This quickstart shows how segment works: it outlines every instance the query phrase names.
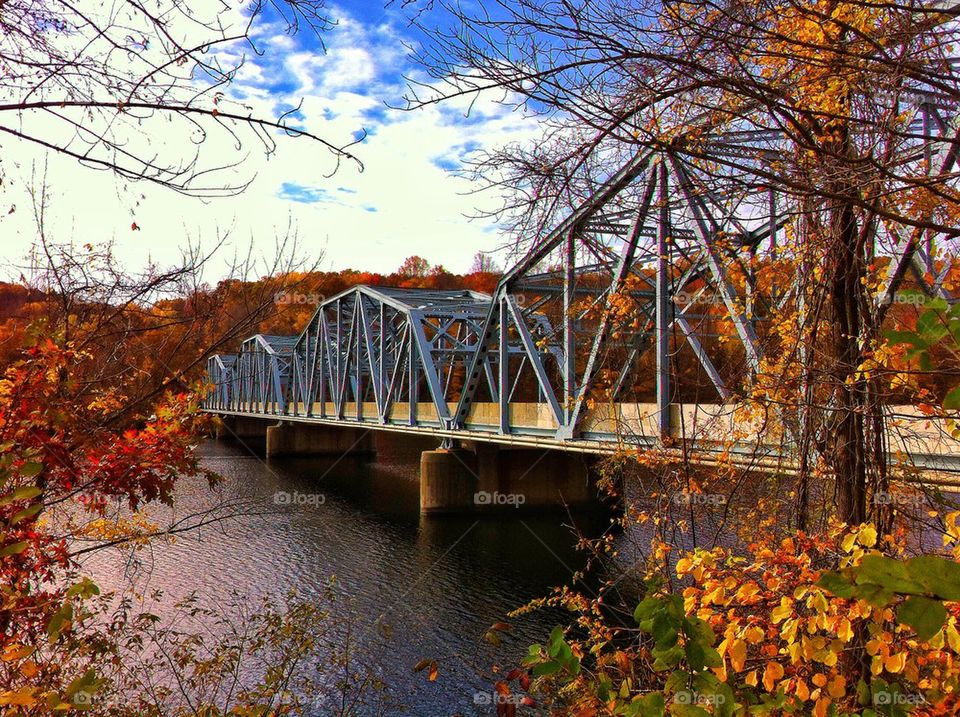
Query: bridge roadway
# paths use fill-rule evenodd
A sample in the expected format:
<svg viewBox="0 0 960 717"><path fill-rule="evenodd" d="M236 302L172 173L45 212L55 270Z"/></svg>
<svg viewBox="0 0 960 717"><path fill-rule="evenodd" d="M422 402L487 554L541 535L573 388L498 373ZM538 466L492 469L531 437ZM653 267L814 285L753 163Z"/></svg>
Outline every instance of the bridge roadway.
<svg viewBox="0 0 960 717"><path fill-rule="evenodd" d="M301 403L287 407L286 412L207 408L203 410L219 416L263 420L261 430L265 438L268 424L371 430L437 438L445 446L482 442L505 448L549 450L597 455L656 448L666 456L680 455L680 444L685 442L686 452L696 464L709 464L726 461L737 465L791 472L786 444L758 443L758 420L739 417L736 406L717 404L687 404L671 406L675 428L671 439L664 440L657 429L657 405L650 403L619 404L590 408L584 413L582 430L577 439L557 438L557 427L542 403L511 404L511 433L498 432L496 403L475 403L463 429L454 430L442 426L433 413L432 403L418 403L415 422L409 421L409 403L398 402L382 421L375 403L363 403L360 416L336 417L333 404L314 404L309 414ZM960 484L960 443L950 436L942 419L927 417L912 406L894 406L889 409L888 443L892 461L902 461L930 473L955 474ZM309 447L288 453L314 453Z"/></svg>

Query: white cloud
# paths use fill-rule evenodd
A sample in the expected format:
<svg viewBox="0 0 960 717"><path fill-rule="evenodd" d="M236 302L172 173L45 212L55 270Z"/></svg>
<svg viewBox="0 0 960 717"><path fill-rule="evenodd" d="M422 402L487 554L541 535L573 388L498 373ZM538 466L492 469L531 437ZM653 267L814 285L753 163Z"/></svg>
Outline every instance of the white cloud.
<svg viewBox="0 0 960 717"><path fill-rule="evenodd" d="M498 241L488 226L464 218L495 199L470 194L476 187L444 170L472 148L488 148L535 135L536 124L486 98L478 101L468 122L462 117L467 105L431 107L412 112L387 111L384 101L399 102L406 63L400 33L386 23L366 25L340 12L339 25L325 39L328 49L325 55L305 49L302 42L271 26L259 39L267 54L248 54L231 92L261 113L272 114L304 101L298 119L307 129L335 143L349 142L355 131L365 127L371 135L353 150L366 166L362 173L348 162L332 177L326 177L335 166L329 153L307 140L279 138L276 153L266 159L252 140L242 149L251 155L237 177L255 170L256 178L241 196L205 201L181 196L143 183L125 186L110 175L86 171L64 157L50 157L48 172L53 191L47 232L57 238L84 242L115 238L118 259L138 266L149 258L161 262L174 261L191 235L211 247L219 231L232 227L232 244L243 251L251 236L259 252L271 253L276 235L293 219L305 250L325 253L325 266L336 269L350 267L389 272L407 256L417 253L456 272L466 270L475 251L493 249ZM9 189L5 198L18 205L16 212L1 219L2 254L8 261L23 255L36 233L25 207L26 198ZM211 139L201 150L224 164L235 162L241 154L225 137ZM18 175L28 180L32 157L41 157L33 147L5 147L8 156L20 157ZM230 49L237 60L243 48ZM130 230L134 220L141 230Z"/></svg>

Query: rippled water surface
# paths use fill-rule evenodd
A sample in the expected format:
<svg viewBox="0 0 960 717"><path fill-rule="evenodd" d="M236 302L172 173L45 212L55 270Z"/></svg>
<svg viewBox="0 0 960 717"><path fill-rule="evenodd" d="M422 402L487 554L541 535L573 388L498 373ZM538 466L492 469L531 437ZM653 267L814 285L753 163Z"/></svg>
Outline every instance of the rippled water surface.
<svg viewBox="0 0 960 717"><path fill-rule="evenodd" d="M490 709L475 706L476 692L490 692L490 686L475 668L517 659L532 642L542 641L560 616L543 611L511 621L515 628L497 652L480 640L485 630L511 610L567 581L572 572L583 565L567 514L482 517L420 517L418 507L418 452L435 446L405 439L379 442L376 462L363 462L355 459L278 461L267 462L236 445L211 441L202 446L205 466L220 474L225 482L213 492L198 481L183 481L178 490L175 517L210 508L241 514L178 538L174 544L157 546L131 564L115 553L95 553L83 567L105 587L133 586L142 595L161 588L166 597L150 607L162 615L174 601L195 590L206 605L219 605L235 590L254 599L295 589L301 596L318 594L331 574L337 576L338 591L361 615L363 651L399 701L414 715L490 714ZM595 534L605 529L609 518L599 512L576 515L575 520L584 531ZM423 657L440 660L440 675L434 683L411 669ZM380 615L390 629L387 634L371 627Z"/></svg>

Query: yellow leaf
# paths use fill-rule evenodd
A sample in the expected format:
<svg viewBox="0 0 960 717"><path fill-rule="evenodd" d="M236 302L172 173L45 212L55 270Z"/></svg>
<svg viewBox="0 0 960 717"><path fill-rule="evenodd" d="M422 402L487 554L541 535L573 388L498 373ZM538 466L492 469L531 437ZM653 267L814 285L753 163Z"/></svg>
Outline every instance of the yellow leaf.
<svg viewBox="0 0 960 717"><path fill-rule="evenodd" d="M826 717L831 703L830 699L823 697L818 699L815 705L813 713L814 717Z"/></svg>
<svg viewBox="0 0 960 717"><path fill-rule="evenodd" d="M751 626L746 629L743 636L746 641L752 644L756 644L760 642L764 639L764 632L759 626Z"/></svg>
<svg viewBox="0 0 960 717"><path fill-rule="evenodd" d="M788 618L793 612L792 602L786 597L782 597L780 606L772 610L771 615L773 623L777 624Z"/></svg>
<svg viewBox="0 0 960 717"><path fill-rule="evenodd" d="M947 626L945 631L948 644L953 652L960 654L960 633L953 624Z"/></svg>
<svg viewBox="0 0 960 717"><path fill-rule="evenodd" d="M0 659L6 662L16 661L33 653L34 649L33 647L21 645L17 643L12 643L5 648Z"/></svg>
<svg viewBox="0 0 960 717"><path fill-rule="evenodd" d="M884 658L884 668L891 673L897 673L902 672L906 664L906 653L892 654L888 657Z"/></svg>
<svg viewBox="0 0 960 717"><path fill-rule="evenodd" d="M747 598L754 596L760 591L759 587L756 583L751 581L742 585L736 594L736 598L742 601Z"/></svg>
<svg viewBox="0 0 960 717"><path fill-rule="evenodd" d="M789 643L793 643L795 641L797 632L800 622L799 618L788 618L783 624L780 635L782 639Z"/></svg>
<svg viewBox="0 0 960 717"><path fill-rule="evenodd" d="M772 692L776 683L776 681L782 678L784 674L784 669L778 662L769 662L764 670L763 684L767 691Z"/></svg>
<svg viewBox="0 0 960 717"><path fill-rule="evenodd" d="M35 705L37 701L33 694L36 688L30 687L23 687L15 691L7 691L0 693L0 705L5 705L31 707Z"/></svg>
<svg viewBox="0 0 960 717"><path fill-rule="evenodd" d="M851 624L849 620L845 618L842 618L837 625L836 632L838 638L845 642L849 642L853 636L853 632Z"/></svg>
<svg viewBox="0 0 960 717"><path fill-rule="evenodd" d="M740 639L735 639L730 645L728 651L732 668L737 672L741 672L744 667L747 654L747 643Z"/></svg>
<svg viewBox="0 0 960 717"><path fill-rule="evenodd" d="M828 693L834 698L838 699L844 696L846 680L843 676L838 674L829 683L827 689Z"/></svg>

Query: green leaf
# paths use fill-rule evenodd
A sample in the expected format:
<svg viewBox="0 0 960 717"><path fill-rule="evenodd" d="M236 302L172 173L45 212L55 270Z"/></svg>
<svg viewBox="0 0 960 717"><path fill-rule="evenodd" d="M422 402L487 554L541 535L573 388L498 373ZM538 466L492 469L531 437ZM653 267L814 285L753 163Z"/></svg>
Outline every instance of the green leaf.
<svg viewBox="0 0 960 717"><path fill-rule="evenodd" d="M960 409L960 384L958 386L949 391L944 398L943 403L943 409L952 410Z"/></svg>
<svg viewBox="0 0 960 717"><path fill-rule="evenodd" d="M40 473L43 469L43 464L38 462L27 462L20 467L19 472L26 477L34 477Z"/></svg>
<svg viewBox="0 0 960 717"><path fill-rule="evenodd" d="M654 619L651 633L657 650L664 650L673 647L677 642L679 638L679 631L676 624L669 616L664 613L659 613Z"/></svg>
<svg viewBox="0 0 960 717"><path fill-rule="evenodd" d="M841 598L850 598L854 596L855 592L855 587L853 583L840 573L839 572L823 572L817 582L818 586Z"/></svg>
<svg viewBox="0 0 960 717"><path fill-rule="evenodd" d="M894 592L882 586L872 584L856 585L854 591L855 596L867 600L873 607L883 607L889 604L892 600L894 596Z"/></svg>
<svg viewBox="0 0 960 717"><path fill-rule="evenodd" d="M43 491L36 486L30 485L28 486L22 486L16 489L12 492L6 495L0 496L0 505L5 505L18 500L28 500L39 496Z"/></svg>
<svg viewBox="0 0 960 717"><path fill-rule="evenodd" d="M534 675L538 677L551 675L554 674L560 670L561 666L559 662L551 661L546 662L534 666L532 671Z"/></svg>
<svg viewBox="0 0 960 717"><path fill-rule="evenodd" d="M898 613L899 620L915 629L919 638L923 641L927 641L939 632L947 618L947 612L941 602L920 596L910 596L900 607Z"/></svg>
<svg viewBox="0 0 960 717"><path fill-rule="evenodd" d="M32 517L38 513L43 509L43 503L36 503L14 514L7 523L11 526L14 526L23 520Z"/></svg>
<svg viewBox="0 0 960 717"><path fill-rule="evenodd" d="M960 565L954 561L936 556L921 556L910 559L907 563L908 572L913 579L921 583L928 592L942 599L952 601L960 600Z"/></svg>
<svg viewBox="0 0 960 717"><path fill-rule="evenodd" d="M925 311L918 319L916 325L917 331L923 339L930 343L934 343L942 338L947 333L947 329L940 317L935 311Z"/></svg>
<svg viewBox="0 0 960 717"><path fill-rule="evenodd" d="M47 625L47 636L50 643L56 642L66 622L72 619L73 615L73 609L71 603L64 603L53 615Z"/></svg>
<svg viewBox="0 0 960 717"><path fill-rule="evenodd" d="M684 625L684 631L687 636L700 642L708 646L713 646L716 642L716 635L710 625L703 619L694 616L686 619Z"/></svg>
<svg viewBox="0 0 960 717"><path fill-rule="evenodd" d="M908 344L916 346L919 339L916 333L905 331L888 331L883 334L890 345Z"/></svg>
<svg viewBox="0 0 960 717"><path fill-rule="evenodd" d="M647 597L638 604L634 613L634 619L638 624L653 617L655 613L662 609L662 602L659 598L653 597Z"/></svg>
<svg viewBox="0 0 960 717"><path fill-rule="evenodd" d="M676 646L668 650L655 654L657 655L653 664L653 668L658 671L671 670L677 666L683 658L685 653L683 647Z"/></svg>
<svg viewBox="0 0 960 717"><path fill-rule="evenodd" d="M898 593L913 594L923 594L925 590L924 585L912 576L907 564L902 561L879 555L866 555L854 570L855 581L858 585L869 583L881 586Z"/></svg>
<svg viewBox="0 0 960 717"><path fill-rule="evenodd" d="M681 704L675 703L671 706L670 711L671 715L681 717L711 717L710 713L704 709L698 706L689 704Z"/></svg>
<svg viewBox="0 0 960 717"><path fill-rule="evenodd" d="M28 547L29 543L25 541L20 541L0 548L0 557L4 557L23 552Z"/></svg>
<svg viewBox="0 0 960 717"><path fill-rule="evenodd" d="M71 586L66 592L66 597L74 597L79 596L85 599L100 594L100 590L97 584L85 576L78 582Z"/></svg>
<svg viewBox="0 0 960 717"><path fill-rule="evenodd" d="M652 692L641 698L637 701L638 709L637 713L642 717L663 717L665 708L665 703L663 695L658 692Z"/></svg>

